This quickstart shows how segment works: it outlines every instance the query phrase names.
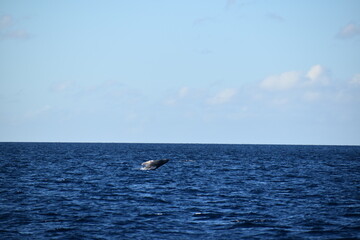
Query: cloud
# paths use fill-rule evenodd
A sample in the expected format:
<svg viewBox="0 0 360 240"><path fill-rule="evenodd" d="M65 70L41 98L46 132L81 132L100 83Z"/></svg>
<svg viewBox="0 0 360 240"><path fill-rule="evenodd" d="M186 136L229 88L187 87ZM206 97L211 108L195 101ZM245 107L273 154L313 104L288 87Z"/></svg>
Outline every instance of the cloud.
<svg viewBox="0 0 360 240"><path fill-rule="evenodd" d="M179 89L178 94L179 97L182 98L186 97L189 93L189 88L187 87L183 87Z"/></svg>
<svg viewBox="0 0 360 240"><path fill-rule="evenodd" d="M26 30L20 29L19 30L15 30L8 32L4 35L3 36L8 39L27 39L31 36L30 35Z"/></svg>
<svg viewBox="0 0 360 240"><path fill-rule="evenodd" d="M270 76L266 78L260 83L260 87L263 89L268 90L285 90L293 88L299 81L300 79L300 73L295 71L291 71L289 72L285 72L279 75L276 75Z"/></svg>
<svg viewBox="0 0 360 240"><path fill-rule="evenodd" d="M230 88L222 90L219 92L213 97L207 100L209 104L215 104L213 105L219 104L223 104L228 102L236 95L237 91L237 90L233 88Z"/></svg>
<svg viewBox="0 0 360 240"><path fill-rule="evenodd" d="M332 85L330 71L319 63L310 67L308 71L290 71L279 74L266 77L265 79L259 82L253 96L253 100L260 103L261 102L267 105L276 107L277 106L296 107L299 102L306 104L320 103L326 100L334 100L335 90L338 86Z"/></svg>
<svg viewBox="0 0 360 240"><path fill-rule="evenodd" d="M7 15L2 15L0 18L0 30L1 30L5 29L9 27L13 24L13 20L11 16Z"/></svg>
<svg viewBox="0 0 360 240"><path fill-rule="evenodd" d="M312 84L321 83L319 84L325 85L329 84L330 80L328 75L329 75L327 70L322 66L318 64L311 67L309 71L307 72L306 76L308 80L307 83Z"/></svg>
<svg viewBox="0 0 360 240"><path fill-rule="evenodd" d="M323 69L320 65L316 65L312 67L311 68L308 72L306 76L311 80L314 81L322 74L323 70Z"/></svg>
<svg viewBox="0 0 360 240"><path fill-rule="evenodd" d="M360 74L357 74L353 76L353 78L348 82L352 85L360 86Z"/></svg>
<svg viewBox="0 0 360 240"><path fill-rule="evenodd" d="M260 82L260 88L271 91L283 91L295 88L302 87L306 87L318 85L324 86L330 84L330 76L329 72L326 68L318 64L311 67L305 74L299 71L291 71L282 73L277 75L273 75L266 78Z"/></svg>
<svg viewBox="0 0 360 240"><path fill-rule="evenodd" d="M31 36L30 35L26 30L18 28L16 25L14 20L12 16L8 15L3 15L1 16L0 17L0 40L11 39L27 39Z"/></svg>
<svg viewBox="0 0 360 240"><path fill-rule="evenodd" d="M61 81L56 83L55 83L49 88L53 91L58 92L63 92L67 90L72 87L72 86L74 83L74 81Z"/></svg>
<svg viewBox="0 0 360 240"><path fill-rule="evenodd" d="M166 105L171 106L178 104L181 100L182 101L186 100L189 96L191 91L189 87L184 86L179 89L174 93L170 94L172 96L170 96L165 100L162 102Z"/></svg>
<svg viewBox="0 0 360 240"><path fill-rule="evenodd" d="M337 37L340 38L345 39L354 37L360 34L360 26L359 24L351 23L345 26L338 32Z"/></svg>
<svg viewBox="0 0 360 240"><path fill-rule="evenodd" d="M48 105L45 105L39 108L30 110L29 111L25 113L25 118L28 119L32 119L40 117L47 113L53 109L53 107L47 104Z"/></svg>

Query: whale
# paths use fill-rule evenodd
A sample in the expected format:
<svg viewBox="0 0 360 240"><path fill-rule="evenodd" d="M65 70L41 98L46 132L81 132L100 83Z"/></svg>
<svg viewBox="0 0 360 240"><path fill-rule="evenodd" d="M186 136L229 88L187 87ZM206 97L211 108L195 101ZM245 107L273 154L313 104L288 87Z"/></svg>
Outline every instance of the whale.
<svg viewBox="0 0 360 240"><path fill-rule="evenodd" d="M141 164L142 166L141 170L154 170L160 167L169 161L169 159L162 159L158 160L151 160L144 162Z"/></svg>

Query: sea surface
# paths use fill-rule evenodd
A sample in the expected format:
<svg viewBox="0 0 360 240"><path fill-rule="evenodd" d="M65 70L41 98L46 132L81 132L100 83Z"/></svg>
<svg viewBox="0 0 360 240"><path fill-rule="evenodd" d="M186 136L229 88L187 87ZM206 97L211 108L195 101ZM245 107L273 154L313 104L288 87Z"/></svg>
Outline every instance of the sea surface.
<svg viewBox="0 0 360 240"><path fill-rule="evenodd" d="M166 144L84 143L0 143L0 239L168 239L360 239L360 146L305 146L281 145ZM169 158L168 163L153 171L140 170L142 162L149 160Z"/></svg>

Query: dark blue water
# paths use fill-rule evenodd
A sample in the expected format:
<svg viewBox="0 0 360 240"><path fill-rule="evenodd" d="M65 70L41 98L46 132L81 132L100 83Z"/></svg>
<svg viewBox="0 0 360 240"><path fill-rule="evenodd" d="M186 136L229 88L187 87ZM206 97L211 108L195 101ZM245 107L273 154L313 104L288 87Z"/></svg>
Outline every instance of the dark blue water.
<svg viewBox="0 0 360 240"><path fill-rule="evenodd" d="M216 145L194 144L108 144L64 143L0 143L0 239L229 239L339 239L360 238L360 147L340 146L292 146L270 145ZM162 158L172 159L156 171L139 171L142 161Z"/></svg>

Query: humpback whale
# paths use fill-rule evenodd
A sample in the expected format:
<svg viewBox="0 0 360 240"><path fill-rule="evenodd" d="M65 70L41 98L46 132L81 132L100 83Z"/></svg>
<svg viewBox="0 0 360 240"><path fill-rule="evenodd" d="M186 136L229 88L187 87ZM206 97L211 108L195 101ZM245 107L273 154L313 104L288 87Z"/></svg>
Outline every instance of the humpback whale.
<svg viewBox="0 0 360 240"><path fill-rule="evenodd" d="M163 165L169 161L169 159L163 159L159 160L152 160L144 162L140 165L144 166L140 169L143 170L154 170L158 168Z"/></svg>

